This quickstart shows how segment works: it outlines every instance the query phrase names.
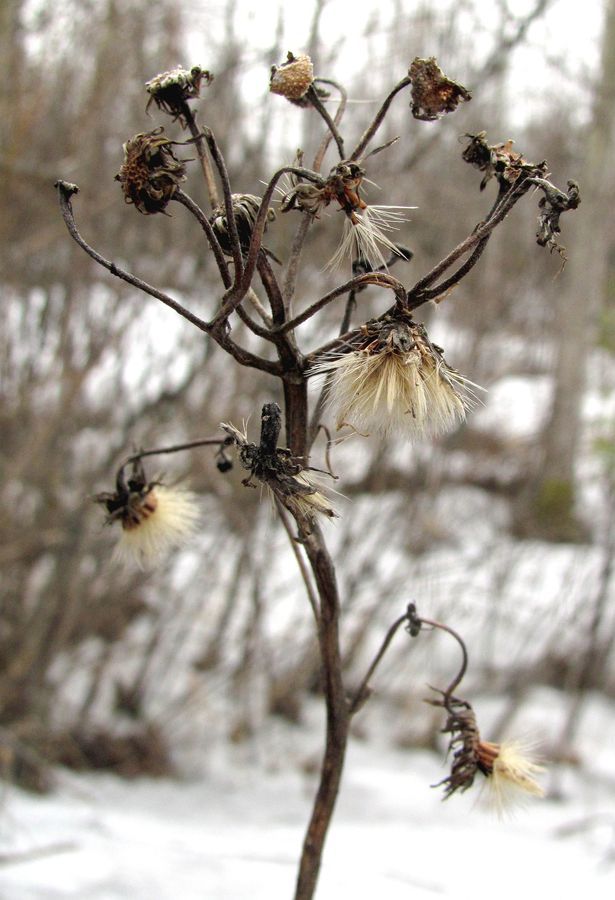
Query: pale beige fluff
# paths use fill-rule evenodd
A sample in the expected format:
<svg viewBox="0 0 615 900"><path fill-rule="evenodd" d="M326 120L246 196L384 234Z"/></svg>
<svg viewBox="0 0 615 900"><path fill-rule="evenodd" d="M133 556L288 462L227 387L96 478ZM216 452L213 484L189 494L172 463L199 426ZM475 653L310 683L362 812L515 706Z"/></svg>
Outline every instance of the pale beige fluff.
<svg viewBox="0 0 615 900"><path fill-rule="evenodd" d="M387 258L396 251L396 245L384 231L397 230L400 225L408 220L396 210L416 208L414 207L388 207L368 206L361 211L353 213L352 218L346 217L341 242L326 268L335 269L348 259L361 258L368 261L373 268L386 267Z"/></svg>
<svg viewBox="0 0 615 900"><path fill-rule="evenodd" d="M286 498L289 507L293 507L309 519L313 519L316 514L321 514L330 518L336 517L337 515L325 493L321 491L317 479L313 473L307 471L303 471L294 476L295 480L304 486L310 489L310 493L300 493L288 494Z"/></svg>
<svg viewBox="0 0 615 900"><path fill-rule="evenodd" d="M149 566L155 563L169 552L182 544L197 530L200 514L197 498L192 492L181 488L155 485L143 500L150 506L155 506L154 510L142 517L140 523L129 528L123 527L121 536L116 549L116 555L121 561L135 563L141 567Z"/></svg>
<svg viewBox="0 0 615 900"><path fill-rule="evenodd" d="M473 406L473 396L469 387L471 383L449 368L429 352L421 352L418 348L405 353L388 347L376 352L361 350L347 353L336 359L326 361L313 369L314 374L328 374L327 403L336 418L338 428L346 424L361 432L377 432L385 435L395 432L414 438L440 435L453 429L465 419L467 409Z"/></svg>
<svg viewBox="0 0 615 900"><path fill-rule="evenodd" d="M497 749L497 754L492 765L492 771L488 777L489 798L496 811L501 815L525 802L529 796L544 797L544 789L534 778L545 771L544 767L536 763L532 757L531 752L523 742L515 741L509 741L493 747Z"/></svg>

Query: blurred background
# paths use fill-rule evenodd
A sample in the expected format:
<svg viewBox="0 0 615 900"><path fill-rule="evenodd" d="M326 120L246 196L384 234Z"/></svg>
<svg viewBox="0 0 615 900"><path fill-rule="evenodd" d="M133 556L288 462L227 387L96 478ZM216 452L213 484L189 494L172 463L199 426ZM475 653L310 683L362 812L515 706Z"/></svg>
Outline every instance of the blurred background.
<svg viewBox="0 0 615 900"><path fill-rule="evenodd" d="M542 738L548 757L579 768L597 764L583 752L587 710L593 703L612 711L615 683L612 553L615 540L615 320L612 170L615 78L615 1L589 0L578 13L564 0L428 2L398 0L369 4L363 14L336 0L292 4L157 0L67 0L61 5L30 0L4 0L0 10L1 332L0 762L4 779L41 792L53 787L57 763L78 769L106 769L126 776L199 772L208 766L204 748L232 746L264 764L276 754L272 721L302 727L319 690L318 661L309 608L286 535L258 491L245 490L238 470L220 475L207 448L163 463L166 478L183 478L203 497L204 527L187 549L153 572L127 571L112 560L113 535L90 498L111 486L118 463L134 448L165 445L216 434L219 421L247 422L254 439L261 403L280 398L269 376L240 368L172 312L104 273L68 238L52 185L58 177L81 186L73 205L81 233L99 252L167 291L201 316L210 316L221 293L211 256L195 223L178 204L170 216L143 217L125 204L114 177L122 162L122 142L159 124L180 140L180 126L147 105L144 81L176 65L201 65L216 76L195 105L200 121L212 127L227 160L234 192L261 193L271 174L303 148L309 161L323 135L320 117L268 93L269 68L292 52L310 52L317 75L342 81L351 98L341 130L351 146L415 56L436 56L446 73L472 90L472 101L438 124L412 120L406 92L397 98L381 133L401 140L370 163L370 201L415 208L395 238L415 254L394 273L409 286L472 230L494 201L495 181L478 190L482 175L462 161L463 135L485 130L491 144L512 138L527 160L547 160L554 183L580 182L583 204L561 222L568 261L535 244L537 197L527 196L497 231L478 267L444 302L417 311L449 362L487 390L464 426L446 439L424 446L354 436L332 451L341 518L328 527L344 599L343 642L349 684L357 683L389 623L414 599L423 614L442 619L465 635L471 662L464 694L487 709L494 740L547 690L552 717ZM398 747L441 747L440 717L422 703L427 684L447 682L457 666L456 649L435 636L412 646L400 638L379 672L374 711L357 718L358 738L376 730ZM309 304L348 275L324 270L342 230L333 212L311 228L298 283L297 304ZM298 333L308 350L334 335L340 310L330 308ZM269 227L267 245L284 261L299 219L290 211ZM390 301L371 288L359 295L356 323L380 312ZM207 195L195 163L185 189L206 209ZM233 335L255 350L259 346L237 321ZM324 445L318 442L312 464L322 465Z"/></svg>

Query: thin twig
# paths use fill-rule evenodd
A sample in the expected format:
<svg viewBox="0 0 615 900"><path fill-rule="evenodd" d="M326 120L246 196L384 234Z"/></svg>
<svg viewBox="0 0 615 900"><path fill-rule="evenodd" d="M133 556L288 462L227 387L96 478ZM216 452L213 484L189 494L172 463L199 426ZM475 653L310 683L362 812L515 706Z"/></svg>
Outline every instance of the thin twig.
<svg viewBox="0 0 615 900"><path fill-rule="evenodd" d="M288 538L305 586L309 602L313 612L316 623L318 624L320 617L318 599L315 589L310 576L310 572L301 551L290 523L290 518L289 514L279 499L276 496L275 500L276 508Z"/></svg>
<svg viewBox="0 0 615 900"><path fill-rule="evenodd" d="M333 121L336 129L338 129L345 113L347 102L347 93L343 86L332 80L321 78L315 78L314 84L319 83L331 85L338 90L340 94L340 98L336 112ZM319 172L326 152L332 138L332 134L330 131L324 138L315 156L313 166L314 171ZM340 158L344 159L342 153Z"/></svg>
<svg viewBox="0 0 615 900"><path fill-rule="evenodd" d="M397 94L406 87L411 84L411 79L407 76L397 84L386 98L371 124L367 128L356 147L349 158L350 161L358 160L362 155L364 151L377 132L385 117L390 105Z"/></svg>
<svg viewBox="0 0 615 900"><path fill-rule="evenodd" d="M285 332L294 328L306 321L321 309L336 299L352 290L368 285L374 285L391 289L395 293L398 303L404 306L406 305L406 293L403 284L390 275L378 272L372 272L359 275L330 292L311 305L300 314L287 322L278 331Z"/></svg>
<svg viewBox="0 0 615 900"><path fill-rule="evenodd" d="M366 674L349 705L349 712L351 716L358 711L368 698L370 693L369 682L376 669L384 656L393 638L401 625L408 620L408 613L406 612L391 625L387 632L380 648L369 667Z"/></svg>
<svg viewBox="0 0 615 900"><path fill-rule="evenodd" d="M233 206L231 186L224 158L212 132L210 128L204 128L203 133L213 160L219 172L223 190L225 213L227 221L227 229L235 270L235 285L239 285L242 279L244 269L242 252L239 239Z"/></svg>
<svg viewBox="0 0 615 900"><path fill-rule="evenodd" d="M324 120L332 136L336 143L340 157L340 161L344 159L344 142L338 131L335 123L327 110L322 103L316 90L312 84L308 89L306 96L312 106Z"/></svg>
<svg viewBox="0 0 615 900"><path fill-rule="evenodd" d="M106 259L89 245L80 234L76 226L71 200L72 195L77 193L79 189L76 185L61 181L57 181L55 185L58 191L61 212L68 231L79 246L96 262L115 276L159 300L202 331L208 334L213 333L210 325L199 317L192 313L165 293L117 266L111 261Z"/></svg>
<svg viewBox="0 0 615 900"><path fill-rule="evenodd" d="M197 126L195 116L188 103L184 100L181 104L181 115L185 121L193 137L206 184L210 203L212 209L216 208L220 202L214 175L204 142L204 136Z"/></svg>
<svg viewBox="0 0 615 900"><path fill-rule="evenodd" d="M174 194L172 199L180 203L192 213L199 223L204 231L215 258L224 287L229 288L232 283L226 260L216 235L206 215L196 203L184 192L178 188Z"/></svg>

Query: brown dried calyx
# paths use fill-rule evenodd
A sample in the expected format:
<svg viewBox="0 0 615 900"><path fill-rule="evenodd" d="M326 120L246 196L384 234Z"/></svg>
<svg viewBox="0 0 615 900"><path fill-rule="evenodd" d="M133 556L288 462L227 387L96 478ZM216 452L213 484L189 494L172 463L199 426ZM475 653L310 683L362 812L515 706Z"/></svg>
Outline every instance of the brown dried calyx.
<svg viewBox="0 0 615 900"><path fill-rule="evenodd" d="M408 74L412 82L412 99L411 108L414 118L425 121L434 121L440 118L445 114L455 110L461 101L470 101L471 93L460 84L451 80L443 73L434 57L424 59L416 57L409 67Z"/></svg>
<svg viewBox="0 0 615 900"><path fill-rule="evenodd" d="M178 65L176 68L157 75L145 84L146 90L150 95L146 108L146 112L153 101L158 108L181 121L186 101L199 98L201 83L208 85L213 81L213 75L199 66L193 66L189 71Z"/></svg>
<svg viewBox="0 0 615 900"><path fill-rule="evenodd" d="M465 134L470 142L463 152L462 159L485 173L480 185L480 190L484 189L489 180L494 176L502 187L506 188L515 182L522 173L544 171L546 166L545 162L536 165L527 161L520 153L513 150L514 141L510 138L505 142L493 145L487 143L485 130L475 134Z"/></svg>
<svg viewBox="0 0 615 900"><path fill-rule="evenodd" d="M270 86L270 91L283 96L287 99L294 102L301 100L307 92L314 80L313 64L309 56L305 54L300 55L296 57L289 51L286 61L280 67L273 66L271 71Z"/></svg>
<svg viewBox="0 0 615 900"><path fill-rule="evenodd" d="M143 214L148 215L163 212L177 190L180 183L186 180L186 169L185 162L176 158L172 148L174 142L165 136L163 127L159 127L148 133L139 133L124 144L124 162L115 178L120 182L126 203L133 204Z"/></svg>

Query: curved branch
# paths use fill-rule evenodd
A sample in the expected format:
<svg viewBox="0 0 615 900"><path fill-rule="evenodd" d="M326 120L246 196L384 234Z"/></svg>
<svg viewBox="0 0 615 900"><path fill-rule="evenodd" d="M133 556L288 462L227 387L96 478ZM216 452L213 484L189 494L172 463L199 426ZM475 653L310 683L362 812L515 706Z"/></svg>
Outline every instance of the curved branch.
<svg viewBox="0 0 615 900"><path fill-rule="evenodd" d="M232 201L232 193L227 168L222 154L218 146L212 131L208 128L204 128L203 133L213 160L218 170L223 187L225 213L227 221L228 234L235 268L235 285L240 284L243 274L243 259Z"/></svg>
<svg viewBox="0 0 615 900"><path fill-rule="evenodd" d="M486 220L478 224L472 233L459 244L410 289L407 296L408 309L414 309L433 298L433 292L427 292L427 288L459 259L478 245L484 245L478 254L474 253L455 275L444 284L449 287L457 283L473 266L480 256L494 228L500 224L520 198L532 187L530 172L519 177L510 190L497 200ZM442 284L436 290L436 296L446 289Z"/></svg>
<svg viewBox="0 0 615 900"><path fill-rule="evenodd" d="M345 112L347 103L347 93L343 86L332 80L324 78L316 78L313 84L320 83L330 85L340 92L340 97L339 103L333 121L336 129L338 129ZM314 158L313 169L318 172L320 170L324 156L329 145L332 135L328 133L323 140Z"/></svg>
<svg viewBox="0 0 615 900"><path fill-rule="evenodd" d="M388 274L376 272L362 274L352 279L327 294L314 303L300 314L287 322L277 330L282 334L306 321L321 309L340 296L363 286L372 285L384 287L393 290L400 305L406 306L406 292L402 283Z"/></svg>
<svg viewBox="0 0 615 900"><path fill-rule="evenodd" d="M340 160L344 160L344 143L342 138L339 133L335 123L328 111L323 104L313 84L307 90L306 97L311 105L319 114L325 122L331 135L335 141L339 152Z"/></svg>
<svg viewBox="0 0 615 900"><path fill-rule="evenodd" d="M408 611L398 618L391 626L387 632L380 648L374 659L368 669L367 672L349 705L349 713L352 717L359 710L369 697L371 692L369 686L369 682L376 669L384 656L394 636L402 624L408 620Z"/></svg>
<svg viewBox="0 0 615 900"><path fill-rule="evenodd" d="M407 76L397 84L386 98L371 124L365 131L358 144L349 158L350 161L354 161L360 158L362 154L379 129L393 100L397 94L406 87L411 84L411 79Z"/></svg>
<svg viewBox="0 0 615 900"><path fill-rule="evenodd" d="M216 235L206 215L196 203L186 194L181 189L177 189L172 199L178 202L190 211L198 221L204 231L214 256L225 288L229 288L232 283L227 263Z"/></svg>
<svg viewBox="0 0 615 900"><path fill-rule="evenodd" d="M194 143L196 147L199 159L207 187L210 205L214 210L219 204L219 198L213 170L205 148L203 142L204 135L198 128L195 116L187 101L183 100L181 103L181 116L185 121L192 135Z"/></svg>
<svg viewBox="0 0 615 900"><path fill-rule="evenodd" d="M212 329L209 324L191 312L162 291L117 266L111 261L106 259L89 245L81 236L76 226L70 197L78 192L79 188L75 185L59 180L55 185L58 191L61 212L68 231L77 244L95 261L113 275L159 300L202 331L208 334L212 334Z"/></svg>

